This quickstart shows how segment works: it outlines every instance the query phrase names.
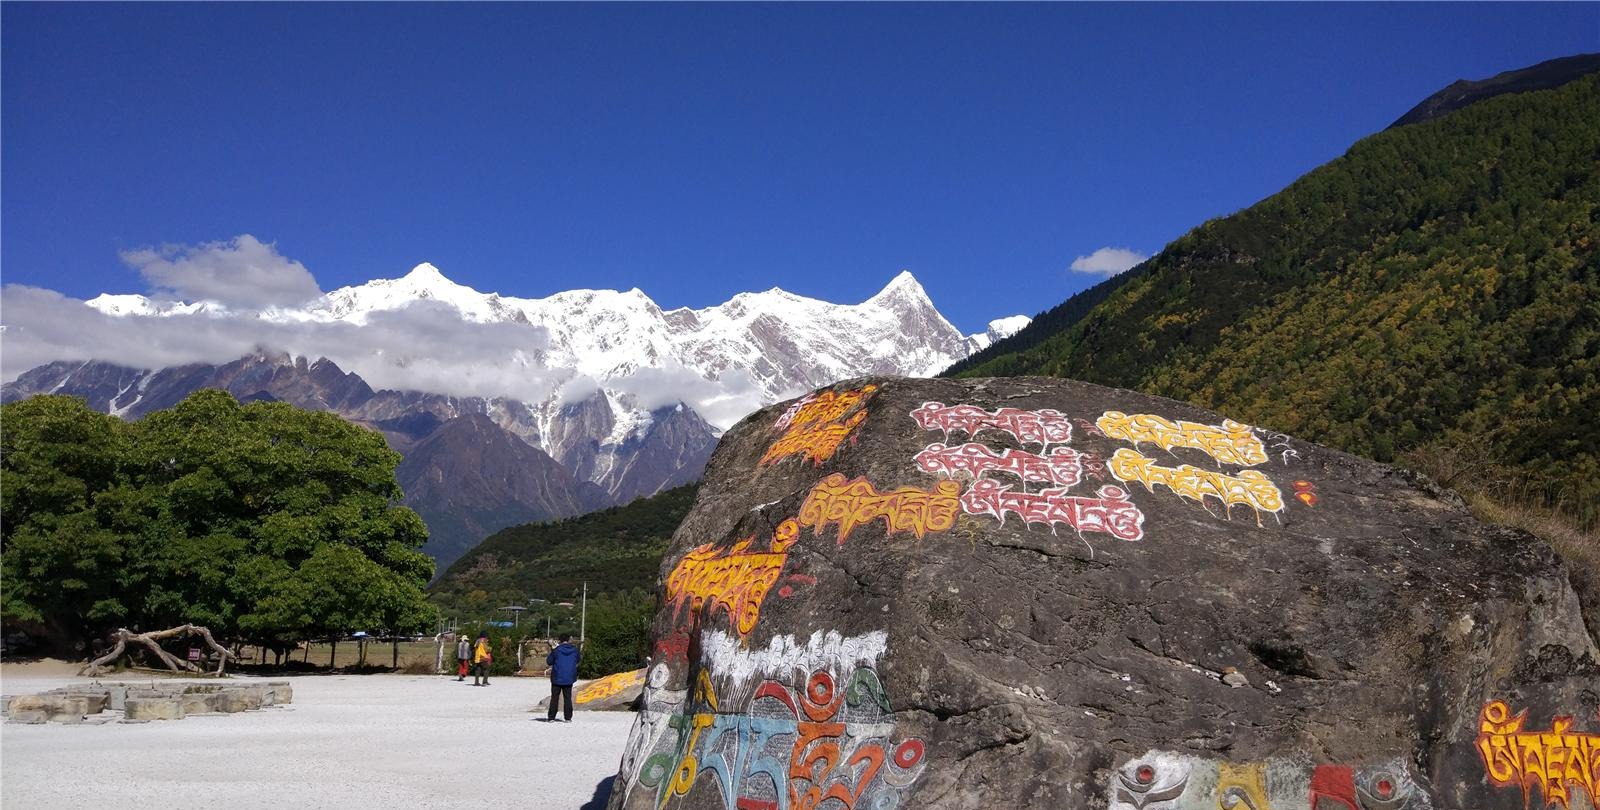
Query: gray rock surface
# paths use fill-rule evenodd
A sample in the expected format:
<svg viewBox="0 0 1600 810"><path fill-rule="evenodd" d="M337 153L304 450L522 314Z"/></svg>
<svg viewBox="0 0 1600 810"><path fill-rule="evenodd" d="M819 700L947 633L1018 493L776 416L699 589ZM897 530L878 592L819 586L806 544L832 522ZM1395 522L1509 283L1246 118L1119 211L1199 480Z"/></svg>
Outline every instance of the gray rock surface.
<svg viewBox="0 0 1600 810"><path fill-rule="evenodd" d="M289 682L283 681L276 681L274 682L269 682L268 686L273 690L274 704L288 704L293 702L293 687Z"/></svg>
<svg viewBox="0 0 1600 810"><path fill-rule="evenodd" d="M138 698L130 697L125 704L125 720L132 722L152 720L179 720L185 717L183 698Z"/></svg>
<svg viewBox="0 0 1600 810"><path fill-rule="evenodd" d="M251 705L250 695L240 690L230 690L225 692L216 693L213 706L215 711L227 713L235 713L249 710L253 708L259 708L259 698L257 698L254 706Z"/></svg>
<svg viewBox="0 0 1600 810"><path fill-rule="evenodd" d="M61 723L80 723L89 712L89 702L85 697L59 694L17 696L12 698L6 706L8 721L22 723L56 722Z"/></svg>
<svg viewBox="0 0 1600 810"><path fill-rule="evenodd" d="M217 693L211 692L204 693L186 693L180 699L183 712L185 716L216 712Z"/></svg>
<svg viewBox="0 0 1600 810"><path fill-rule="evenodd" d="M1020 378L988 380L855 380L756 413L725 435L665 559L644 701L612 793L611 808L1085 808L1121 810L1497 810L1543 805L1592 808L1600 778L1600 665L1564 565L1543 541L1475 520L1456 497L1416 476L1175 402L1066 380Z"/></svg>

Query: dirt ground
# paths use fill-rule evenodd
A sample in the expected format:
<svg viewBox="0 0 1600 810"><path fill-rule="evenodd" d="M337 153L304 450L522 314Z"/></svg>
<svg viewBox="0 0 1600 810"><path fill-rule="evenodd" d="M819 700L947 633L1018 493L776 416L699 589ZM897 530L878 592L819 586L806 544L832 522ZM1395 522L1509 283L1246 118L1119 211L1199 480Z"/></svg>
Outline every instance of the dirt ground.
<svg viewBox="0 0 1600 810"><path fill-rule="evenodd" d="M375 675L308 675L288 678L295 692L292 705L233 715L207 715L141 724L0 726L0 809L104 807L108 796L126 810L164 810L190 804L248 810L312 804L349 810L473 807L477 810L567 810L602 806L635 716L629 712L578 711L572 723L548 723L530 709L549 694L545 679L497 678L486 688L444 676ZM44 662L0 665L0 690L9 695L30 694L75 682L76 663Z"/></svg>
<svg viewBox="0 0 1600 810"><path fill-rule="evenodd" d="M82 664L55 659L41 659L33 661L0 663L0 682L12 678L22 678L64 676L75 676ZM8 690L5 694L11 694Z"/></svg>

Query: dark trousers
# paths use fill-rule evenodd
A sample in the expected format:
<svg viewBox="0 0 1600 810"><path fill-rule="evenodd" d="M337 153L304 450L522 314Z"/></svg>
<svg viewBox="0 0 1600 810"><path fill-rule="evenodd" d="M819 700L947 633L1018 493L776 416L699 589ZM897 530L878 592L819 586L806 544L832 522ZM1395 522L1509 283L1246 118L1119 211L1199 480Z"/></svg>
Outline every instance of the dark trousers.
<svg viewBox="0 0 1600 810"><path fill-rule="evenodd" d="M572 685L557 685L552 683L547 719L553 721L556 716L558 706L562 706L563 716L566 721L571 721L574 708L573 704Z"/></svg>
<svg viewBox="0 0 1600 810"><path fill-rule="evenodd" d="M489 670L490 666L489 662L480 662L475 665L474 676L475 685L479 683L486 685L489 683Z"/></svg>

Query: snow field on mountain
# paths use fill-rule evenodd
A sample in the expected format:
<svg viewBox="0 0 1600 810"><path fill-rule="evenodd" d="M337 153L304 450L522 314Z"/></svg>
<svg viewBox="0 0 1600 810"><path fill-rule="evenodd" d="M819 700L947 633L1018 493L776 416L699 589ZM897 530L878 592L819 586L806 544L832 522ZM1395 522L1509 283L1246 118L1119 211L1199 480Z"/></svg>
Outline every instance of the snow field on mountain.
<svg viewBox="0 0 1600 810"><path fill-rule="evenodd" d="M528 409L548 415L550 402L571 400L570 387L601 389L618 418L609 442L620 443L649 425L649 411L681 399L722 430L753 409L839 379L868 374L928 376L1028 323L1025 316L997 319L985 333L965 337L939 313L910 272L899 273L882 291L860 304L836 304L777 290L739 294L719 306L665 312L642 291L570 290L541 299L525 299L478 291L451 281L426 262L399 279L382 279L329 292L300 307L271 306L254 312L235 312L213 302L188 303L152 300L140 295L102 295L86 303L102 313L121 317L230 318L287 327L318 324L373 325L374 319L418 307L446 307L465 324L520 326L527 331L502 334L494 344L503 355L428 363L426 346L397 346L389 351L369 348L363 357L332 357L342 365L372 378L374 365L387 366L381 376L393 380L396 366L427 375L412 388L429 393L492 395L481 387L511 366L548 379L553 392L541 402L524 399ZM447 390L451 377L474 380L462 390ZM526 344L512 348L503 342L509 335ZM547 424L540 424L539 435L548 435Z"/></svg>

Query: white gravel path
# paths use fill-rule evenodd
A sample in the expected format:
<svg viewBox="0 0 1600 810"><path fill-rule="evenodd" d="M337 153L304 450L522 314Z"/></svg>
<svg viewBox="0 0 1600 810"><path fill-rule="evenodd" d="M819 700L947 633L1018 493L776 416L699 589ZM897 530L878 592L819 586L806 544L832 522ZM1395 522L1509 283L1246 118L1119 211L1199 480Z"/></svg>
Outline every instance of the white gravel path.
<svg viewBox="0 0 1600 810"><path fill-rule="evenodd" d="M201 715L178 721L90 726L0 724L0 808L21 810L117 807L121 810L166 810L187 806L244 810L313 807L341 810L436 808L483 810L578 810L596 798L597 791L615 773L635 715L627 712L577 712L572 723L545 723L530 707L549 693L546 679L500 678L480 689L445 677L372 675L288 677L295 691L292 705L232 715ZM31 694L85 679L58 677L4 677L0 687L8 695Z"/></svg>

